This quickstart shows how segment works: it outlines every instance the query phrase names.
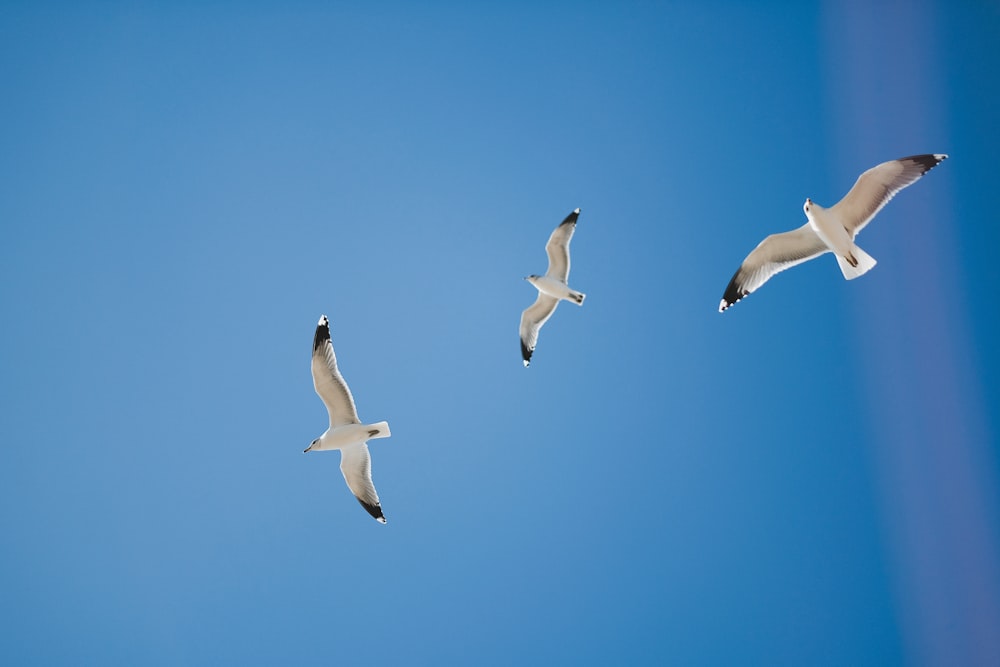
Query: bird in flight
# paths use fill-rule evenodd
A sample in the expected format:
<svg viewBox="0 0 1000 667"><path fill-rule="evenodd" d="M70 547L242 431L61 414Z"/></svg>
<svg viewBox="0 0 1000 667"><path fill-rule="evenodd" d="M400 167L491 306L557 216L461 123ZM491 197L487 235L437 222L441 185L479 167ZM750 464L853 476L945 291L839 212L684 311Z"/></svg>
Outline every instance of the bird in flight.
<svg viewBox="0 0 1000 667"><path fill-rule="evenodd" d="M311 367L315 390L326 406L329 414L330 426L324 434L312 442L305 452L341 449L341 470L348 486L365 510L381 523L386 523L371 475L371 460L367 443L369 439L386 438L391 435L388 424L385 420L374 424L364 424L360 422L354 400L350 390L339 370L330 337L329 322L326 316L321 315L314 336Z"/></svg>
<svg viewBox="0 0 1000 667"><path fill-rule="evenodd" d="M560 300L565 300L582 306L586 294L570 289L567 283L570 267L569 247L581 208L577 208L567 216L551 234L546 246L549 263L545 276L532 275L525 277L538 291L538 296L534 303L522 312L519 330L521 349L524 366L528 367L537 342L540 329L555 311Z"/></svg>
<svg viewBox="0 0 1000 667"><path fill-rule="evenodd" d="M947 154L922 154L884 162L862 173L850 191L834 206L826 209L807 198L803 207L808 222L798 229L768 236L748 255L730 281L720 302L719 311L723 311L759 288L777 273L828 252L834 253L845 279L851 280L862 275L875 266L877 261L854 243L856 236L899 191L917 181L926 173L947 158Z"/></svg>

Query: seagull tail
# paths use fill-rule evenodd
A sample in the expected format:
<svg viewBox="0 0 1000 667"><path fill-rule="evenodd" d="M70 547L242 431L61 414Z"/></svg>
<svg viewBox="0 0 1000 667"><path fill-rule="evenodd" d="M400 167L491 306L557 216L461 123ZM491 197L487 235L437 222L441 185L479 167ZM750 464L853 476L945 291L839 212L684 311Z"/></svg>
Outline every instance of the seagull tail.
<svg viewBox="0 0 1000 667"><path fill-rule="evenodd" d="M586 297L587 296L583 293L571 290L570 289L569 297L572 302L581 307L583 303Z"/></svg>
<svg viewBox="0 0 1000 667"><path fill-rule="evenodd" d="M876 265L877 261L856 245L851 249L851 256L855 261L857 265L854 265L845 258L837 254L837 260L840 268L846 280L852 280L866 273Z"/></svg>
<svg viewBox="0 0 1000 667"><path fill-rule="evenodd" d="M387 420L377 423L368 425L367 428L369 432L369 439L386 438L392 436L389 427Z"/></svg>

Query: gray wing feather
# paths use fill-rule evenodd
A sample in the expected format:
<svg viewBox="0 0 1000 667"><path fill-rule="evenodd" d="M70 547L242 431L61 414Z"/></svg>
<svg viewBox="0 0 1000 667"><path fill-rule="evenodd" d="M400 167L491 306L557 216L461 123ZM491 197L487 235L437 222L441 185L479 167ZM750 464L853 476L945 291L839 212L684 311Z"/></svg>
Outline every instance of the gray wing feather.
<svg viewBox="0 0 1000 667"><path fill-rule="evenodd" d="M546 276L559 280L565 283L568 279L570 264L569 245L575 230L577 216L572 214L553 231L546 245L546 252L549 260L549 264Z"/></svg>
<svg viewBox="0 0 1000 667"><path fill-rule="evenodd" d="M360 423L353 397L347 384L339 371L333 347L329 337L329 326L324 315L318 325L314 344L311 367L315 390L328 409L331 427L349 424Z"/></svg>
<svg viewBox="0 0 1000 667"><path fill-rule="evenodd" d="M917 181L926 173L946 158L944 154L927 154L908 157L882 163L866 171L861 175L848 193L835 205L830 210L840 216L845 228L854 238L899 191Z"/></svg>
<svg viewBox="0 0 1000 667"><path fill-rule="evenodd" d="M554 312L558 304L558 299L539 292L537 299L533 304L522 312L519 331L522 346L529 358L536 346L539 332L541 328Z"/></svg>
<svg viewBox="0 0 1000 667"><path fill-rule="evenodd" d="M807 223L798 229L783 233L768 236L748 255L734 275L729 284L720 303L720 312L759 288L776 274L830 250Z"/></svg>
<svg viewBox="0 0 1000 667"><path fill-rule="evenodd" d="M384 523L385 521L381 510L379 498L374 486L371 475L371 457L366 443L357 444L341 449L341 471L350 490L366 510L374 517Z"/></svg>

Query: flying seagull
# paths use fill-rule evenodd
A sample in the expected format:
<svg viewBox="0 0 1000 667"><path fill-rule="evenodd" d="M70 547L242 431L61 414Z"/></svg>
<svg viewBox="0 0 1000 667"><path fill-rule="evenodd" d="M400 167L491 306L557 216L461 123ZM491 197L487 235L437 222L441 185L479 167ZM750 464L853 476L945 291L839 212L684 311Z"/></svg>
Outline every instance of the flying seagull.
<svg viewBox="0 0 1000 667"><path fill-rule="evenodd" d="M388 423L384 421L373 424L362 424L359 420L354 400L349 388L338 369L336 357L331 343L328 318L323 314L319 320L314 337L311 366L315 390L328 409L330 425L326 432L312 442L304 452L341 449L341 470L349 488L367 512L380 522L386 523L371 475L371 461L367 443L368 439L385 438L391 435Z"/></svg>
<svg viewBox="0 0 1000 667"><path fill-rule="evenodd" d="M826 209L807 198L803 206L808 222L798 229L768 236L748 255L729 283L720 302L719 311L723 311L759 288L777 273L828 252L834 252L845 280L857 278L875 266L876 260L855 245L854 238L899 191L912 184L949 156L945 154L923 154L884 162L864 172L849 192L835 206Z"/></svg>
<svg viewBox="0 0 1000 667"><path fill-rule="evenodd" d="M567 284L570 267L569 247L581 208L575 208L552 233L546 245L546 251L549 261L548 270L544 276L530 275L525 278L540 292L534 304L522 312L519 331L524 366L528 367L537 342L539 332L541 328L554 312L560 300L566 300L581 306L585 298L585 294L570 289Z"/></svg>

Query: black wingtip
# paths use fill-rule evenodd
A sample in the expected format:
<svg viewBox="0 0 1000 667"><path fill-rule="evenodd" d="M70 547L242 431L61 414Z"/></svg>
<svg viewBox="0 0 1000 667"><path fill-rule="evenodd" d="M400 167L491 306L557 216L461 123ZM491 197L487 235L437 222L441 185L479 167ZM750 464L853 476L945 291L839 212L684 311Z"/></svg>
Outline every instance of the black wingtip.
<svg viewBox="0 0 1000 667"><path fill-rule="evenodd" d="M925 174L949 157L947 154L922 154L920 155L909 156L900 159L901 162L911 162L917 164L921 167L921 174Z"/></svg>
<svg viewBox="0 0 1000 667"><path fill-rule="evenodd" d="M385 524L386 520L383 514L380 504L368 504L356 496L359 503L369 514L381 523Z"/></svg>
<svg viewBox="0 0 1000 667"><path fill-rule="evenodd" d="M523 362L525 367L529 366L531 355L532 357L533 350L529 350L525 345L523 341L521 341L521 349Z"/></svg>
<svg viewBox="0 0 1000 667"><path fill-rule="evenodd" d="M329 322L325 315L321 315L317 327L314 337L313 348L314 351L330 340Z"/></svg>
<svg viewBox="0 0 1000 667"><path fill-rule="evenodd" d="M720 313L724 311L742 299L750 293L742 289L737 279L741 271L737 270L727 287L720 302L719 309Z"/></svg>
<svg viewBox="0 0 1000 667"><path fill-rule="evenodd" d="M577 208L568 215L562 222L560 226L568 224L576 224L581 209Z"/></svg>

